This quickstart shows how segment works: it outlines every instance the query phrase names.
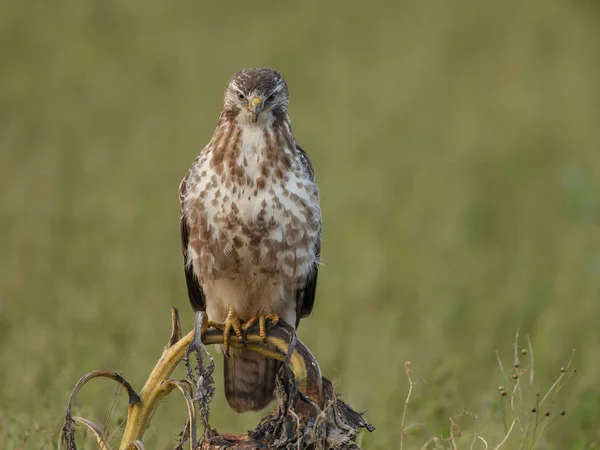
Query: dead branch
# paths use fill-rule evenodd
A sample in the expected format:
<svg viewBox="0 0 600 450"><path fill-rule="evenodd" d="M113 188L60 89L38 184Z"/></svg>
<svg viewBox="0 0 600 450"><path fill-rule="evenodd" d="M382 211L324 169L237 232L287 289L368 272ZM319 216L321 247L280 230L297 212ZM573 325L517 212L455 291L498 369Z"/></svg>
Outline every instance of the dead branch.
<svg viewBox="0 0 600 450"><path fill-rule="evenodd" d="M71 416L72 405L78 391L89 380L98 377L107 377L116 381L126 389L129 395L128 415L120 450L143 449L142 438L161 399L175 389L182 393L188 408L188 418L176 449L182 449L187 440L192 450L242 449L287 449L336 450L357 449L356 440L360 429L375 430L363 417L338 397L330 381L321 376L318 364L307 348L296 337L294 329L283 322L270 329L266 341L262 341L258 332L249 331L243 344L236 336L230 336L230 344L235 347L245 346L250 349L283 362L276 381L277 407L257 425L255 430L242 435L220 434L209 425L210 404L214 394L214 382L212 375L215 364L204 345L223 344L223 336L219 330L209 329L197 340L205 317L202 312L198 317L195 330L182 337L178 311L172 308L172 332L166 347L143 388L138 395L128 382L116 373L95 371L82 377L76 385L69 400L58 449L65 443L66 450L77 450L72 426L83 423L94 434L101 449L110 449L100 429L87 419ZM186 362L187 380L171 380L170 376L181 361ZM196 438L196 409L200 415L203 431L200 440ZM192 368L189 361L192 353L196 355L196 366Z"/></svg>

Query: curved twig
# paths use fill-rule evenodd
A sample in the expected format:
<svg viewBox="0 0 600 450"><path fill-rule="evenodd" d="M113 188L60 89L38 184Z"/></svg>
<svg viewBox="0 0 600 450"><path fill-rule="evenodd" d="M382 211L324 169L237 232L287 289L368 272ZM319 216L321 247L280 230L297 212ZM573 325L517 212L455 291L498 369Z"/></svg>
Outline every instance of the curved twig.
<svg viewBox="0 0 600 450"><path fill-rule="evenodd" d="M78 422L83 424L93 431L101 448L108 448L97 426L87 419L80 417L72 417L72 406L79 391L89 380L96 378L108 378L113 380L120 384L128 392L128 401L130 405L140 404L140 397L130 384L122 376L115 372L97 370L90 372L79 379L72 391L69 397L65 419L59 438L58 449L61 450L64 441L68 450L75 449L74 433L72 428L73 422Z"/></svg>
<svg viewBox="0 0 600 450"><path fill-rule="evenodd" d="M285 366L289 364L296 347L297 341L297 337L296 330L285 322L283 322L279 325L281 326L286 329L286 330L290 335L290 339L284 362Z"/></svg>
<svg viewBox="0 0 600 450"><path fill-rule="evenodd" d="M70 413L73 403L79 391L86 383L92 379L102 377L112 379L121 385L128 392L128 404L137 404L141 401L140 397L131 385L122 376L115 372L95 370L89 373L80 378L72 391L68 401L67 408Z"/></svg>
<svg viewBox="0 0 600 450"><path fill-rule="evenodd" d="M182 393L186 401L188 409L189 437L190 435L190 449L194 450L196 443L196 412L192 397L190 393L191 391L191 387L188 382L173 380L166 380L163 384L164 388L170 391L176 388Z"/></svg>
<svg viewBox="0 0 600 450"><path fill-rule="evenodd" d="M82 424L88 428L94 435L99 446L100 450L111 450L110 446L105 440L101 432L97 426L91 421L82 417L77 416L73 416L72 418L74 422Z"/></svg>

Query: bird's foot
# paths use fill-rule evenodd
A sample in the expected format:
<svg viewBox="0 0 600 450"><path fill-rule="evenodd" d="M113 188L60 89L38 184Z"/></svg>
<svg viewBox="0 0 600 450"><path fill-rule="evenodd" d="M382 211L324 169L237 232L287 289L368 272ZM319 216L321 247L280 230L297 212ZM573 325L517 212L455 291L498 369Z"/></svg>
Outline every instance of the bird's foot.
<svg viewBox="0 0 600 450"><path fill-rule="evenodd" d="M250 329L258 322L259 326L259 334L262 341L266 340L267 334L267 321L270 321L273 326L280 320L278 316L270 314L261 315L255 316L243 324L242 328L244 329L244 337L246 337Z"/></svg>
<svg viewBox="0 0 600 450"><path fill-rule="evenodd" d="M230 341L229 343L231 330L233 330L235 334L240 340L243 344L245 341L244 337L242 334L241 323L238 317L235 316L231 310L230 310L224 322L222 323L208 322L206 329L203 330L203 333L207 328L212 327L222 331L223 335L223 351L225 356L229 357Z"/></svg>
<svg viewBox="0 0 600 450"><path fill-rule="evenodd" d="M201 331L201 335L204 336L208 329L210 328L219 329L217 330L223 331L225 327L225 324L223 323L214 322L209 320L207 320L202 323Z"/></svg>

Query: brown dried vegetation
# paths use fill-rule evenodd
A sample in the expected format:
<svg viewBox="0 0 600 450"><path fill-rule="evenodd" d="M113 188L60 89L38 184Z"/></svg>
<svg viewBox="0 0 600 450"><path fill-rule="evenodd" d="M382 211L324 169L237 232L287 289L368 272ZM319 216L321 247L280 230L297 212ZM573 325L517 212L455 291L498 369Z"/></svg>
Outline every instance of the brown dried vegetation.
<svg viewBox="0 0 600 450"><path fill-rule="evenodd" d="M195 330L182 337L178 311L174 308L172 312L172 334L160 358L140 394L120 375L113 372L94 371L87 374L78 381L69 399L64 425L61 431L59 449L76 450L74 425L85 425L94 435L101 450L110 450L109 440L95 424L87 419L72 415L72 406L78 392L89 380L99 377L109 378L119 383L128 393L128 414L120 450L144 449L142 438L161 399L177 388L186 400L188 418L181 434L176 449L189 445L190 450L245 449L359 449L356 443L359 429L375 430L362 417L338 397L331 382L321 375L319 366L308 350L296 337L293 329L282 322L271 329L265 344L257 333L251 331L246 337L246 347L284 362L276 380L277 407L259 423L255 430L242 435L220 434L209 424L210 408L214 393L214 381L212 375L215 365L205 345L224 342L220 331L213 329L201 333L205 313L199 313ZM169 379L181 360L186 364L186 380ZM197 436L196 427L199 415L203 430L201 437ZM193 368L189 360L193 352L198 364ZM233 336L232 345L244 345ZM194 337L203 335L201 340Z"/></svg>

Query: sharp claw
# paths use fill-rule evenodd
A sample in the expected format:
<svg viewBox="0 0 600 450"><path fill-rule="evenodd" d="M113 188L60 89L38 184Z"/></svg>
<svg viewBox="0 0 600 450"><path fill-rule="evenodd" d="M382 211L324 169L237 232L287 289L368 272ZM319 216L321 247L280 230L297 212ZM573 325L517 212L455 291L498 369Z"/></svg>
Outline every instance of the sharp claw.
<svg viewBox="0 0 600 450"><path fill-rule="evenodd" d="M269 319L271 323L270 326L271 328L275 327L278 323L280 319L277 315L270 315L266 318Z"/></svg>
<svg viewBox="0 0 600 450"><path fill-rule="evenodd" d="M245 330L244 332L240 332L240 335L238 337L240 340L241 344L245 347L247 347L246 336Z"/></svg>
<svg viewBox="0 0 600 450"><path fill-rule="evenodd" d="M251 319L244 323L243 328L244 342L244 344L247 339L248 334L250 330L256 322L257 320L257 316L251 318Z"/></svg>

